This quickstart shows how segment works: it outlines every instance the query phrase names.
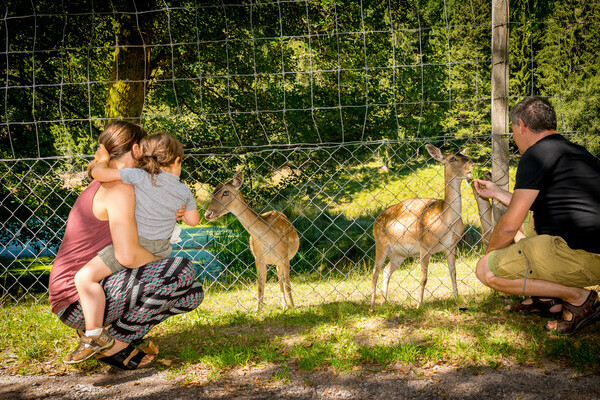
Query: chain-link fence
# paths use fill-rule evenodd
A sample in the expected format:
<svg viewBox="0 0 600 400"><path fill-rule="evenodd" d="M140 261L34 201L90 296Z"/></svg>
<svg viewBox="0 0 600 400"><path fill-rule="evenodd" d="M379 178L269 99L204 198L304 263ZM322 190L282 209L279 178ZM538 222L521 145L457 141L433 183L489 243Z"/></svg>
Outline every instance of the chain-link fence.
<svg viewBox="0 0 600 400"><path fill-rule="evenodd" d="M347 300L370 300L375 251L373 232L374 221L384 209L407 198L444 198L444 167L427 153L423 140L397 142L386 141L255 149L218 154L200 154L189 152L184 163L182 178L195 194L199 212L203 215L216 184L230 180L236 172L243 172L244 180L241 190L250 208L259 213L275 210L285 214L296 230L300 239L299 250L291 261L291 279L295 303L301 305ZM89 157L24 160L6 160L0 163L0 189L2 200L0 288L4 302L18 303L31 299L38 301L46 298L49 272L63 233L68 213L76 197L87 184L85 170ZM198 276L207 290L206 307L219 305L223 296L233 299L241 309L253 309L257 300L255 259L249 247L249 234L237 218L230 213L209 224L204 220L196 227L182 226L181 242L173 245L173 255L185 256L195 263ZM474 274L475 259L482 253L481 228L477 207L471 187L462 181L462 217L466 229L457 247L456 267L459 294L473 293L481 287ZM391 278L388 299L395 302L415 304L420 287L421 273L418 257L404 262ZM432 257L424 301L452 297L452 288L444 254L440 253ZM270 266L264 303L278 306L279 288L275 266ZM461 143L449 142L440 147L447 152L457 151ZM485 168L490 164L484 156L478 163ZM378 301L382 301L381 284L378 280Z"/></svg>
<svg viewBox="0 0 600 400"><path fill-rule="evenodd" d="M410 198L442 198L448 193L443 166L429 155L424 144L432 143L449 152L466 147L469 155L484 169L491 169L492 134L505 156L508 134L507 106L530 94L548 95L556 108L560 133L572 135L595 154L600 154L598 73L598 7L586 1L543 1L534 8L529 1L514 1L502 13L493 13L489 1L450 2L332 1L185 1L176 7L165 1L93 3L8 0L0 17L4 43L0 64L4 79L0 92L0 239L0 301L11 304L46 300L49 274L71 206L86 184L85 171L90 156L53 157L57 155L92 154L105 122L123 118L141 123L148 132L166 131L178 137L188 149L181 178L195 191L199 209L204 212L215 186L243 171L242 193L256 212L276 210L286 215L299 235L299 249L291 261L292 284L296 305L370 298L376 245L373 230L376 218L389 206ZM173 253L192 259L207 290L207 307L233 300L232 308L251 309L257 301L256 273L247 230L235 216L228 214L211 223L185 229ZM466 226L457 247L456 268L460 295L482 288L472 271L481 252L481 225L471 187L463 181L460 212ZM391 278L388 300L415 305L422 278L418 257L407 259ZM443 251L430 262L425 301L453 296ZM279 289L274 268L270 266L265 303L278 304ZM506 184L506 161L494 155L497 184ZM494 30L502 38L504 43L492 40ZM492 74L502 65L502 78Z"/></svg>

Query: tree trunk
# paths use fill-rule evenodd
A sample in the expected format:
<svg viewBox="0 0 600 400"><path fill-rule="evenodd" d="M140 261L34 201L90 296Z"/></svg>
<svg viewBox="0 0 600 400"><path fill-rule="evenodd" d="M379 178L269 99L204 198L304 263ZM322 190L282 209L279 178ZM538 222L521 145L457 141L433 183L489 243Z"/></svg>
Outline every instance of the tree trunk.
<svg viewBox="0 0 600 400"><path fill-rule="evenodd" d="M105 110L107 118L124 120L140 124L150 72L150 46L152 39L152 13L138 13L137 15L123 14L117 18L120 26L117 38L117 45L114 52L109 93L106 103ZM143 9L138 4L138 12ZM145 5L149 9L149 4Z"/></svg>

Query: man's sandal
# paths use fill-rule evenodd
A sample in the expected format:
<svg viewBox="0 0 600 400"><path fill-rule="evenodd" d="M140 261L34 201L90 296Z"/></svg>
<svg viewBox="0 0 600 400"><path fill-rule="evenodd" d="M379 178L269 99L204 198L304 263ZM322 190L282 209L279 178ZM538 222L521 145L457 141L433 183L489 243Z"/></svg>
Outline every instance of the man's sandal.
<svg viewBox="0 0 600 400"><path fill-rule="evenodd" d="M554 312L550 310L555 306L563 304L562 300L555 298L549 298L546 300L542 300L542 298L535 296L531 297L532 302L529 304L525 304L521 301L514 301L507 309L511 312L516 312L525 315L536 315L548 318L559 318L562 313L562 309Z"/></svg>
<svg viewBox="0 0 600 400"><path fill-rule="evenodd" d="M80 342L76 349L74 350L63 359L63 362L68 365L80 363L87 360L96 354L111 347L115 341L113 337L103 328L100 334L95 336L87 336L78 332L80 335Z"/></svg>
<svg viewBox="0 0 600 400"><path fill-rule="evenodd" d="M138 369L139 365L145 356L152 356L154 360L158 354L158 347L151 342L145 347L137 348L131 343L126 347L118 352L109 356L101 356L97 355L96 359L101 362L117 369L127 371ZM149 366L152 363L149 363L139 368Z"/></svg>
<svg viewBox="0 0 600 400"><path fill-rule="evenodd" d="M565 311L568 311L572 314L570 320L565 320L562 315L556 322L555 328L549 328L547 324L545 328L549 331L553 331L567 335L572 335L578 332L585 327L594 323L600 319L600 302L598 302L598 293L592 289L585 302L579 306L575 306L569 303L565 302L562 303Z"/></svg>

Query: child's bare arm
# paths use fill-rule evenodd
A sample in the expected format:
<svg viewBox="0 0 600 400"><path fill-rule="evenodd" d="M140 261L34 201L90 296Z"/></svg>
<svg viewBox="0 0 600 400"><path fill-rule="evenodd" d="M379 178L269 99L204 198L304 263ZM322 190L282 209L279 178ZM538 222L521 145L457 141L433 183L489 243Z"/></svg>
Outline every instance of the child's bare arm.
<svg viewBox="0 0 600 400"><path fill-rule="evenodd" d="M91 171L92 177L97 180L103 182L107 182L120 180L120 174L118 169L108 167L108 162L110 158L108 152L103 145L100 145L94 156L95 164Z"/></svg>
<svg viewBox="0 0 600 400"><path fill-rule="evenodd" d="M194 226L198 225L200 216L199 217L199 213L197 209L192 209L194 210L186 210L183 215L182 217L182 221L186 224L190 226Z"/></svg>

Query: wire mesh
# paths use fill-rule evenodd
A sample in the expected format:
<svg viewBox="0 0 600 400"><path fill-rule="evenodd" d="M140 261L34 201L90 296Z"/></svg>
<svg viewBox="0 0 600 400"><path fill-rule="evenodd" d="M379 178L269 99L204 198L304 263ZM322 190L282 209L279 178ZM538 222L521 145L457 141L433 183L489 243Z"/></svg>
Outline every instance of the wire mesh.
<svg viewBox="0 0 600 400"><path fill-rule="evenodd" d="M375 250L373 224L378 215L389 206L411 197L444 198L444 168L424 150L424 142L406 141L396 142L378 141L339 144L295 146L284 149L251 149L243 153L199 154L188 152L183 165L182 179L194 192L201 215L205 212L215 186L231 179L237 170L245 174L241 190L250 208L260 214L275 210L287 216L300 237L299 251L291 261L292 288L297 305L344 300L363 300L371 297L371 277ZM71 158L6 160L0 164L3 221L0 225L2 236L0 255L2 262L0 286L3 300L16 303L29 300L40 301L46 297L49 273L60 242L70 207L87 182L84 171L88 158ZM229 213L212 222L194 227L182 226L181 241L173 246L173 256L184 256L192 260L207 291L207 306L218 306L222 295L235 293L236 304L245 309L255 308L257 299L255 259L249 247L250 234L235 216ZM474 260L482 250L480 221L469 184L462 182L463 218L467 229L458 247L457 267L460 293L474 292L479 286L473 274ZM417 259L410 259L392 276L389 300L413 304L418 297L421 275ZM452 289L442 253L431 260L426 299L452 297ZM278 305L279 287L275 266L270 266L265 297L266 304ZM377 293L381 302L380 280Z"/></svg>
<svg viewBox="0 0 600 400"><path fill-rule="evenodd" d="M257 212L276 210L286 214L300 235L300 249L292 260L292 283L298 305L349 299L368 299L374 259L373 221L385 208L407 198L444 196L443 167L431 159L423 147L428 142L453 151L465 147L478 164L490 170L491 9L487 0L463 2L322 1L302 0L231 1L135 2L64 2L7 0L0 16L3 41L0 56L2 74L0 122L0 284L2 302L45 301L47 279L70 208L86 183L84 171L99 134L107 121L124 118L141 122L148 132L166 131L179 137L188 148L182 178L196 192L199 208L203 211L215 186L230 179L236 171L244 171L243 193ZM599 154L597 31L598 9L589 1L542 2L534 8L529 1L510 2L510 103L536 92L552 97L559 119L559 130ZM256 302L256 272L247 232L236 218L229 214L210 225L185 230L173 253L192 258L208 291L206 305L217 306L226 294L236 298L236 307L251 309ZM475 292L480 286L473 273L474 262L482 250L477 212L469 186L462 182L462 214L466 227L458 248L459 293ZM408 260L392 277L389 300L414 304L421 277L417 259ZM425 300L453 295L443 254L432 257ZM266 303L275 303L279 291L272 266L270 270Z"/></svg>

